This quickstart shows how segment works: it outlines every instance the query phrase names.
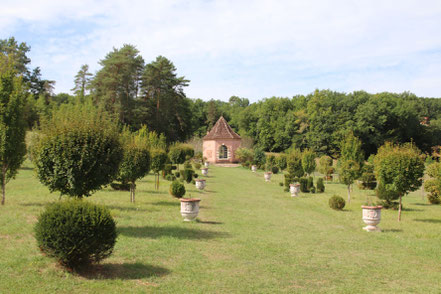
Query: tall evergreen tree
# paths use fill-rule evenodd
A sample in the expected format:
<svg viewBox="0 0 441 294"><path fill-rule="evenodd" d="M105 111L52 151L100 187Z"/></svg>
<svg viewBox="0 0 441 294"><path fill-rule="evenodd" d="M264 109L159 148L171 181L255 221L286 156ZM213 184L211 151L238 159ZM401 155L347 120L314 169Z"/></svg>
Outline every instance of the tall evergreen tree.
<svg viewBox="0 0 441 294"><path fill-rule="evenodd" d="M176 73L176 68L171 61L162 56L158 56L156 60L146 65L142 78L142 97L146 104L147 111L143 116L143 121L154 131L165 134L169 141L184 140L190 136L191 132L190 122L191 122L190 104L183 91L184 87L188 86L189 81L183 77L178 77Z"/></svg>
<svg viewBox="0 0 441 294"><path fill-rule="evenodd" d="M83 64L75 77L74 81L75 85L72 90L79 99L82 103L86 94L86 89L87 91L90 87L92 74L89 71L89 67L87 64Z"/></svg>
<svg viewBox="0 0 441 294"><path fill-rule="evenodd" d="M98 63L103 67L97 73L92 82L93 95L96 103L101 105L109 112L117 114L121 122L125 124L131 123L133 120L132 114L135 100L138 96L142 70L144 66L144 61L138 50L132 45L125 44L121 49L115 49L106 55L106 57Z"/></svg>

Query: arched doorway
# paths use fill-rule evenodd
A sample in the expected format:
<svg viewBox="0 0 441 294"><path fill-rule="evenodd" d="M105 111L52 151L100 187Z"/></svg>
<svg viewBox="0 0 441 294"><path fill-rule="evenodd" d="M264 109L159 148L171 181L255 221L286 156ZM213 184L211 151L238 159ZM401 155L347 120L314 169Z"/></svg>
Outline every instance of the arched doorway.
<svg viewBox="0 0 441 294"><path fill-rule="evenodd" d="M219 159L228 159L228 150L227 146L223 145L221 145L219 149Z"/></svg>

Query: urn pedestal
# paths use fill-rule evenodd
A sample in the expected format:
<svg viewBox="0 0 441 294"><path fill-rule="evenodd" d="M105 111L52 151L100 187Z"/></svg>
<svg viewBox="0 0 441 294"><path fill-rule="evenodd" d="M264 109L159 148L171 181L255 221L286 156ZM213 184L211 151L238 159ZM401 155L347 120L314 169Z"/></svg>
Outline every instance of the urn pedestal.
<svg viewBox="0 0 441 294"><path fill-rule="evenodd" d="M292 197L296 197L299 196L300 190L300 184L290 184L290 192Z"/></svg>
<svg viewBox="0 0 441 294"><path fill-rule="evenodd" d="M206 184L206 180L204 179L195 179L195 185L197 189L202 190L205 188Z"/></svg>
<svg viewBox="0 0 441 294"><path fill-rule="evenodd" d="M206 168L210 167L209 166L209 162L205 161L204 166Z"/></svg>
<svg viewBox="0 0 441 294"><path fill-rule="evenodd" d="M251 168L252 172L256 172L257 170L257 166L256 165L252 165Z"/></svg>
<svg viewBox="0 0 441 294"><path fill-rule="evenodd" d="M363 210L362 218L364 222L367 226L363 227L363 229L369 232L381 232L381 229L377 227L381 220L381 212L382 206L362 206L362 212Z"/></svg>
<svg viewBox="0 0 441 294"><path fill-rule="evenodd" d="M181 203L181 214L184 219L184 221L188 221L187 222L195 220L198 214L199 210L199 203L202 199L194 198L182 198L180 199Z"/></svg>
<svg viewBox="0 0 441 294"><path fill-rule="evenodd" d="M201 171L203 176L208 176L208 168L202 168Z"/></svg>
<svg viewBox="0 0 441 294"><path fill-rule="evenodd" d="M265 172L264 174L264 178L266 182L269 182L271 180L272 172Z"/></svg>

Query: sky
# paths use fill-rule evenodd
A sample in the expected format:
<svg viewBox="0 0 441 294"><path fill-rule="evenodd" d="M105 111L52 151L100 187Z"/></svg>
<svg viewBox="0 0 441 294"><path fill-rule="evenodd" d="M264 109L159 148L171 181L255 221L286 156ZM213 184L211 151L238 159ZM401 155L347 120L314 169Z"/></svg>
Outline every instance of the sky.
<svg viewBox="0 0 441 294"><path fill-rule="evenodd" d="M83 64L88 64L92 74L100 69L98 62L114 48L120 48L125 44L134 44L148 64L159 55L165 56L175 64L178 76L184 76L191 81L185 92L189 98L228 100L233 95L246 98L253 102L266 97L291 97L298 94L309 94L317 88L343 92L362 90L372 93L408 91L423 97L441 97L441 0L421 0L417 1L395 0L336 0L332 1L318 0L260 0L248 1L210 0L106 1L0 0L0 40L14 36L18 42L24 42L31 47L32 67L40 66L43 78L56 81L55 93L70 92L75 75Z"/></svg>

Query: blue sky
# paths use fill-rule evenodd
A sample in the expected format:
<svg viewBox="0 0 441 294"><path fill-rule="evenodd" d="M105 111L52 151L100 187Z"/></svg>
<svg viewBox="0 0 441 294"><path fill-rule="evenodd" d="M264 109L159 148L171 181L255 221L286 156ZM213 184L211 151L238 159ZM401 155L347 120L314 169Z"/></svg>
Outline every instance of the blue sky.
<svg viewBox="0 0 441 294"><path fill-rule="evenodd" d="M232 95L249 98L252 102L270 96L290 97L297 94L307 94L317 89L328 89L346 92L365 90L373 93L385 91L398 92L409 91L423 97L441 97L441 1L394 1L390 0L352 1L297 0L213 1L81 1L20 1L0 0L0 39L13 36L20 42L25 42L32 47L30 54L32 65L41 67L44 78L56 81L55 92L68 92L73 86L74 76L83 64L88 64L93 73L99 69L98 62L114 47L118 48L126 43L135 45L148 63L160 55L166 56L176 65L178 74L192 80L185 91L188 97L194 98L227 100Z"/></svg>

